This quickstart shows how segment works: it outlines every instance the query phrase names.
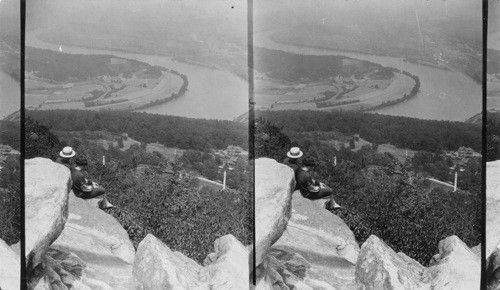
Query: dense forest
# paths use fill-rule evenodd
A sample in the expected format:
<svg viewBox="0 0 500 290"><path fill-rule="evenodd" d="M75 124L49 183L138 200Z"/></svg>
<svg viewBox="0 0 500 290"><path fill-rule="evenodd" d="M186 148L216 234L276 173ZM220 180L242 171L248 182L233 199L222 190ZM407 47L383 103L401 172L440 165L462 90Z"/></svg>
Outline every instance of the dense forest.
<svg viewBox="0 0 500 290"><path fill-rule="evenodd" d="M456 235L471 247L481 243L481 175L473 182L465 180L458 187L468 187L468 193L456 193L438 188L433 188L420 172L422 161L431 160L436 157L431 153L424 153L402 163L389 153L378 154L375 146L364 146L361 150L353 151L343 146L339 151L333 146L309 138L291 137L278 127L259 117L256 121L255 136L255 157L269 157L281 162L291 146L299 146L306 155L315 159L317 165L313 170L313 177L327 184L334 189L334 199L345 208L331 212L342 218L353 232L360 246L371 234L376 235L387 243L395 252L401 251L424 265L428 265L433 255L437 254L439 241L450 235ZM338 162L336 167L333 162L335 156ZM446 162L441 159L435 162Z"/></svg>
<svg viewBox="0 0 500 290"><path fill-rule="evenodd" d="M116 76L122 74L126 77L133 73L145 70L145 75L156 79L162 75L162 68L157 66L152 66L146 63L131 59L125 59L119 58L109 55L86 55L62 53L50 50L30 47L25 47L25 71L30 72L34 72L34 76L55 81L76 81L93 79L103 75ZM113 61L113 59L118 59L121 61Z"/></svg>
<svg viewBox="0 0 500 290"><path fill-rule="evenodd" d="M8 245L13 244L19 241L21 232L21 216L20 197L21 193L20 186L20 155L8 155L0 171L0 239L4 240ZM0 120L0 144L8 145L19 151L20 149L20 126L19 122L15 122Z"/></svg>
<svg viewBox="0 0 500 290"><path fill-rule="evenodd" d="M26 111L26 115L55 130L62 131L102 131L106 130L115 133L121 133L126 132L131 138L148 143L158 142L168 147L176 147L184 149L202 150L213 149L223 149L230 145L236 145L245 149L248 148L248 130L246 124L222 120L208 120L143 113L114 111L94 112L79 110L48 110L46 111Z"/></svg>
<svg viewBox="0 0 500 290"><path fill-rule="evenodd" d="M73 139L61 140L47 127L27 116L25 124L26 145L25 150L26 158L43 157L54 159L61 147L69 145L73 147L77 153L87 156L89 163L84 172L88 179L97 181L107 189L108 199L116 206L107 212L116 218L126 230L135 248L149 232L167 244L172 250L181 252L202 264L207 254L213 251L213 243L217 238L230 233L246 245L251 244L253 229L252 195L250 188L234 189L220 191L207 187L200 187L191 174L181 173L181 162L177 160L172 162L168 161L159 154L149 153L139 146L131 146L127 151L121 151L117 146L110 146L107 150L102 146L86 140ZM101 164L101 156L106 156L106 165Z"/></svg>
<svg viewBox="0 0 500 290"><path fill-rule="evenodd" d="M337 131L347 135L359 134L364 139L370 142L378 144L390 143L398 147L421 151L438 152L445 150L456 150L462 146L470 147L477 152L481 152L482 146L482 130L481 126L459 122L426 120L404 117L351 112L329 112L307 111L257 111L255 116L260 116L283 129L284 132L318 132Z"/></svg>
<svg viewBox="0 0 500 290"><path fill-rule="evenodd" d="M20 149L20 124L19 122L15 122L0 120L0 144L8 145L15 149L19 151Z"/></svg>
<svg viewBox="0 0 500 290"><path fill-rule="evenodd" d="M487 112L487 128L486 126L487 133L487 138L486 136L487 144L487 154L486 161L491 161L500 160L500 113L496 112Z"/></svg>
<svg viewBox="0 0 500 290"><path fill-rule="evenodd" d="M371 73L377 70L384 71L377 76L379 77L391 78L393 74L390 68L386 68L380 65L366 61L352 59L344 56L340 56L320 55L322 56L295 54L276 50L272 50L264 48L256 47L254 50L254 60L256 72L267 73L268 77L293 82L303 79L308 79L312 81L317 81L340 75L347 77L353 75L357 78L361 78L366 74Z"/></svg>

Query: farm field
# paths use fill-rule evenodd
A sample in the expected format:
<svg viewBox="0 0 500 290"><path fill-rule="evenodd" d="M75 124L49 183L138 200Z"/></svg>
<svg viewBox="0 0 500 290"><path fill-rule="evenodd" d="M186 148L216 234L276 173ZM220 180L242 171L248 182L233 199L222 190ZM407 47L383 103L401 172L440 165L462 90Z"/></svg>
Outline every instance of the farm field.
<svg viewBox="0 0 500 290"><path fill-rule="evenodd" d="M184 81L178 76L169 72L163 72L161 77L157 78L145 78L138 72L127 78L122 76L111 78L100 77L95 80L61 84L57 84L32 77L26 79L26 105L42 110L61 109L116 110L120 110L133 109L150 103L158 99L163 99L178 91ZM102 104L94 106L85 106L84 101L89 100Z"/></svg>
<svg viewBox="0 0 500 290"><path fill-rule="evenodd" d="M339 110L344 110L348 111L364 109L376 106L388 101L393 101L402 98L404 94L409 94L416 82L409 76L399 73L394 73L394 77L390 79L372 80L367 77L358 80L353 79L348 83L343 83L336 80L306 83L297 83L287 84L281 81L277 81L261 78L256 80L256 91L255 95L256 107L260 109L283 110L320 110L324 111ZM325 92L331 93L331 98L325 101L330 106L319 108L316 104L315 100L325 98ZM340 104L344 102L350 102L347 104Z"/></svg>

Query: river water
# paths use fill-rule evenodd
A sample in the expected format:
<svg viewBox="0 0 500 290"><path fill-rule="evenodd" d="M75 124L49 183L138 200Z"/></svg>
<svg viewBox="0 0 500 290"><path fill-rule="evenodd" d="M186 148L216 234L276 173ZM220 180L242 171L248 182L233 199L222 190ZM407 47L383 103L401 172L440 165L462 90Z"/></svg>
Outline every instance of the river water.
<svg viewBox="0 0 500 290"><path fill-rule="evenodd" d="M173 69L183 74L187 75L189 83L188 92L182 97L167 103L140 111L150 113L180 116L194 118L231 120L239 116L248 111L248 82L230 72L174 61L169 57L154 55L149 55L101 49L93 49L82 47L63 45L62 49L64 53L81 54L107 54L129 59L134 59L154 65L162 66L169 69ZM36 32L32 31L26 31L26 46L55 50L59 50L59 44L52 44L41 41L36 36Z"/></svg>
<svg viewBox="0 0 500 290"><path fill-rule="evenodd" d="M404 116L425 119L463 121L482 111L482 95L481 86L463 73L443 70L431 67L404 62L399 58L303 47L282 44L276 43L269 39L270 32L254 33L254 42L256 46L302 54L327 55L341 55L373 62L407 71L419 77L421 82L420 93L406 102L376 111L382 114ZM84 54L108 54L141 61L151 64L173 69L188 76L189 82L189 90L184 97L143 111L150 113L173 115L195 118L220 119L232 119L248 111L248 83L232 73L185 63L173 61L170 57L88 48L73 46L63 46L63 51L67 53ZM57 50L60 45L47 43L37 39L34 31L26 31L26 45L45 49Z"/></svg>
<svg viewBox="0 0 500 290"><path fill-rule="evenodd" d="M375 111L382 114L412 117L424 119L463 121L482 111L482 90L480 85L464 74L456 71L449 71L421 65L404 62L399 58L321 49L295 46L277 43L268 38L273 31L262 32L254 33L254 45L256 46L285 51L298 54L317 55L340 55L358 59L370 61L385 66L397 68L418 76L421 83L419 94L406 102Z"/></svg>
<svg viewBox="0 0 500 290"><path fill-rule="evenodd" d="M20 90L20 83L14 79L4 72L0 70L0 120L20 109L20 101L21 97Z"/></svg>

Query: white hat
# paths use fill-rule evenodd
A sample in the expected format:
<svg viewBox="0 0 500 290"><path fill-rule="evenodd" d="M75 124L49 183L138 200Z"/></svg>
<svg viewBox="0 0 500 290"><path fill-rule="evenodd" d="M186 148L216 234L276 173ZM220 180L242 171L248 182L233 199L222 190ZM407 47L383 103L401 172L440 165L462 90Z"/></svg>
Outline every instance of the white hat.
<svg viewBox="0 0 500 290"><path fill-rule="evenodd" d="M303 154L303 152L298 148L300 147L292 147L288 153L287 151L287 156L291 158L300 158Z"/></svg>
<svg viewBox="0 0 500 290"><path fill-rule="evenodd" d="M62 151L60 151L59 155L62 157L66 158L70 158L76 155L76 152L71 148L73 147L66 146L68 147L64 147Z"/></svg>

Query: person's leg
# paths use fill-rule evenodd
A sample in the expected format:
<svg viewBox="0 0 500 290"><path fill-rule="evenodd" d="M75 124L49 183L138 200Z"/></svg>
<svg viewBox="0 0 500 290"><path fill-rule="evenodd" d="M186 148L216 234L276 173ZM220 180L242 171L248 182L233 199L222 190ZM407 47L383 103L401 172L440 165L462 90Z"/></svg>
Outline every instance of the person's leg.
<svg viewBox="0 0 500 290"><path fill-rule="evenodd" d="M93 189L93 194L94 192L95 196L102 196L102 200L99 203L99 207L102 209L108 209L114 207L107 199L105 192L106 192L105 188L101 186L98 187Z"/></svg>
<svg viewBox="0 0 500 290"><path fill-rule="evenodd" d="M92 191L92 195L96 197L99 196L104 195L106 191L102 186L101 186L98 187L93 189Z"/></svg>
<svg viewBox="0 0 500 290"><path fill-rule="evenodd" d="M341 207L334 199L333 196L334 190L327 186L322 188L321 188L319 192L315 193L309 193L307 197L309 199L313 200L326 198L330 200L329 201L325 203L326 208L329 209L337 209Z"/></svg>
<svg viewBox="0 0 500 290"><path fill-rule="evenodd" d="M321 188L319 192L309 192L309 194L307 196L308 199L314 200L319 199L326 198L333 194L333 190L332 189L328 187L323 187L325 188Z"/></svg>

